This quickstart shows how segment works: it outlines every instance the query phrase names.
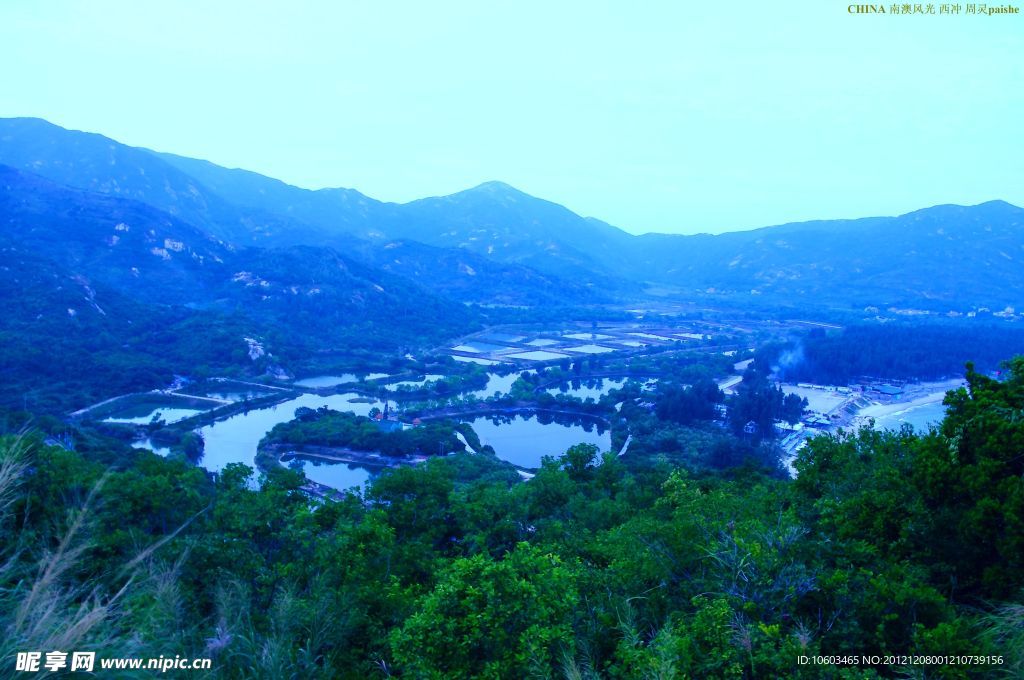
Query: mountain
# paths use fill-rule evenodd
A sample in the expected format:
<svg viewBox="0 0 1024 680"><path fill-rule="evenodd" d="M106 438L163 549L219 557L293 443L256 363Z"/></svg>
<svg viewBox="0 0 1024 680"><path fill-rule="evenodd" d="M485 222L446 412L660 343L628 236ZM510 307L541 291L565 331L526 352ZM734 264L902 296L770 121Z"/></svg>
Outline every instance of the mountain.
<svg viewBox="0 0 1024 680"><path fill-rule="evenodd" d="M402 205L395 219L377 228L390 238L405 238L441 247L455 247L469 250L499 261L529 266L539 271L593 285L610 285L628 269L621 261L623 249L628 247L633 238L629 234L599 221L583 218L562 206L527 194L501 182L492 181L449 196L422 199Z"/></svg>
<svg viewBox="0 0 1024 680"><path fill-rule="evenodd" d="M229 201L150 151L124 145L101 135L68 130L36 118L0 119L0 163L47 178L59 184L145 203L199 227L222 240L239 245L288 245L311 242L324 236L317 228L275 213L240 206Z"/></svg>
<svg viewBox="0 0 1024 680"><path fill-rule="evenodd" d="M0 165L0 304L0 335L4 340L0 402L25 388L25 382L63 384L77 380L85 393L99 395L95 377L102 376L100 393L157 387L174 372L203 373L205 369L251 373L269 368L269 359L257 362L250 356L251 338L280 360L301 361L311 354L335 349L393 354L437 343L475 327L475 313L386 271L372 267L325 247L237 248L180 219L144 203L59 185L37 176ZM56 345L62 350L30 361L42 348Z"/></svg>
<svg viewBox="0 0 1024 680"><path fill-rule="evenodd" d="M129 294L142 302L164 304L196 303L210 295L215 282L230 275L230 267L226 261L235 257L231 247L200 229L144 203L61 186L41 177L0 165L0 219L4 237L80 276L96 278Z"/></svg>
<svg viewBox="0 0 1024 680"><path fill-rule="evenodd" d="M1000 200L973 206L940 205L895 217L806 222L712 236L686 236L648 235L641 237L640 264L657 280L693 290L715 289L715 293L835 303L934 309L942 311L959 307L984 306L1001 309L1007 305L1019 307L1024 286L1024 210Z"/></svg>
<svg viewBox="0 0 1024 680"><path fill-rule="evenodd" d="M528 307L600 304L613 302L615 298L607 291L595 286L581 283L571 278L560 278L523 265L501 263L465 248L439 248L408 240L387 241L381 240L377 242L365 242L354 247L350 254L358 260L409 280L427 289L461 302L489 305L504 305Z"/></svg>
<svg viewBox="0 0 1024 680"><path fill-rule="evenodd" d="M234 246L330 246L372 266L383 263L389 272L426 285L458 302L495 302L523 305L551 302L552 291L561 291L561 300L577 304L608 300L607 296L595 292L595 281L607 288L608 280L597 281L587 257L563 245L573 262L567 264L558 253L536 259L542 266L534 270L516 260L528 258L531 248L523 247L503 258L474 255L467 247L447 252L405 244L402 258L389 257L397 241L408 240L408 225L416 222L419 208L377 201L351 189L305 190L250 171L226 168L204 161L124 145L100 135L67 130L38 119L0 119L0 162L69 186L140 201L185 221ZM584 222L563 207L521 195L554 215L547 228L554 233L563 229L565 222ZM423 229L423 243L444 247L446 239L430 237ZM474 214L453 216L452 223L473 223ZM479 202L466 201L466 207L479 206ZM582 237L586 230L577 228L575 233Z"/></svg>
<svg viewBox="0 0 1024 680"><path fill-rule="evenodd" d="M258 322L293 324L310 314L302 330L326 341L348 339L357 329L378 319L402 317L409 329L377 329L368 339L434 337L430 329L441 321L435 314L460 318L467 316L460 306L443 300L387 272L366 265L328 248L309 246L237 249L206 234L203 230L145 204L62 186L0 165L0 221L5 239L28 251L39 254L75 276L113 288L142 303L237 312Z"/></svg>
<svg viewBox="0 0 1024 680"><path fill-rule="evenodd" d="M581 217L562 206L527 194L504 183L492 181L449 196L422 199L403 204L379 202L352 189L304 190L250 171L224 168L211 163L159 152L161 158L222 197L238 205L280 215L318 228L322 242L359 246L353 236L385 244L413 241L441 248L473 252L499 263L517 266L499 274L507 278L525 273L524 282L537 277L572 281L584 286L629 287L622 274L630 269L622 260L622 250L633 240L627 233L597 220ZM447 253L444 259L462 264L469 255ZM481 270L479 257L471 268ZM359 252L373 253L363 247ZM455 274L463 269L449 269ZM524 267L536 270L529 274Z"/></svg>
<svg viewBox="0 0 1024 680"><path fill-rule="evenodd" d="M333 242L351 234L372 232L373 225L394 219L395 205L372 199L353 189L335 188L312 191L296 187L251 171L225 168L209 162L166 153L150 152L155 156L195 180L213 193L237 206L283 217L305 225L319 233L322 238Z"/></svg>
<svg viewBox="0 0 1024 680"><path fill-rule="evenodd" d="M714 236L631 235L601 221L577 215L563 206L532 196L501 182L488 182L455 194L398 204L377 201L351 189L306 190L251 172L224 168L208 162L124 146L102 136L69 131L36 119L0 119L0 161L64 184L140 201L196 228L237 251L248 246L328 246L365 267L405 279L408 285L425 287L453 301L520 305L587 304L653 295L739 306L766 306L852 308L892 306L940 311L1020 305L1021 209L998 201L975 206L936 206L900 216L794 223Z"/></svg>

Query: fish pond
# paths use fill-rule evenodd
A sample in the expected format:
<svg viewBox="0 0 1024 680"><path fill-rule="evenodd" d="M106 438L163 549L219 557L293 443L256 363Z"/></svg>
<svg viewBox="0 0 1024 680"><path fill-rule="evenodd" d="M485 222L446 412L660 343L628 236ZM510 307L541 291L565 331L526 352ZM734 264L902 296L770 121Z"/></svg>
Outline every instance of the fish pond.
<svg viewBox="0 0 1024 680"><path fill-rule="evenodd" d="M535 414L497 415L485 415L466 420L479 436L481 444L492 446L497 457L521 468L530 469L539 469L543 455L557 456L578 443L595 444L602 452L611 449L610 431L601 423L590 419L575 419L575 422L557 421L541 412Z"/></svg>

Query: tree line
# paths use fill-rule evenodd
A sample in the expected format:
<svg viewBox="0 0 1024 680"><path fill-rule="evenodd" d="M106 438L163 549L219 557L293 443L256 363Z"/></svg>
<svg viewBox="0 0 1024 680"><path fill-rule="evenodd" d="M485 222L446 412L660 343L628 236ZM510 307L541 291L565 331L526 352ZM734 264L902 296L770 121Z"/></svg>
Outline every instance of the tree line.
<svg viewBox="0 0 1024 680"><path fill-rule="evenodd" d="M999 381L970 369L967 388L951 392L943 425L925 434L867 431L815 438L798 456L796 480L785 480L749 465L713 473L657 464L642 465L581 445L546 461L526 484L487 456L461 454L383 473L365 491L334 502L314 502L300 491L301 472L277 469L251 484L253 470L237 463L213 476L182 461L139 452L113 464L45 443L37 434L0 439L0 656L61 645L111 656L211 656L214 668L202 678L389 677L741 678L1018 677L1024 672L1024 523L1024 417L1024 359L1015 359ZM985 659L972 665L857 664L841 668L799 664L800 656L877 655L969 655Z"/></svg>

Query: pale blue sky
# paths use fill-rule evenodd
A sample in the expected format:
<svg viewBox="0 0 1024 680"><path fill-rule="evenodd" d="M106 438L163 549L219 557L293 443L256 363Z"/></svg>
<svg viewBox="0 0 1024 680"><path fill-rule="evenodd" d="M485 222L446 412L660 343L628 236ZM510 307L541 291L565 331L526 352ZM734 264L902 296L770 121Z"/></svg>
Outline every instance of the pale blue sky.
<svg viewBox="0 0 1024 680"><path fill-rule="evenodd" d="M939 203L974 203L997 198L1024 205L1024 16L854 16L845 3L822 0L775 2L456 2L189 0L1 0L0 16L0 116L39 116L69 128L100 132L121 141L257 171L303 187L348 186L385 201L451 193L493 178L637 233L721 231L806 219L895 214Z"/></svg>

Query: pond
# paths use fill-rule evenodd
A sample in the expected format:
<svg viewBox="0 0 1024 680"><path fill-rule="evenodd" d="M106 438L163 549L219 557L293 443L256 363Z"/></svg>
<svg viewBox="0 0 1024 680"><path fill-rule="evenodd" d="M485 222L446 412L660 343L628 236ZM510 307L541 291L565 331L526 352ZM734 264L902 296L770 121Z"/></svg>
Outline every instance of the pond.
<svg viewBox="0 0 1024 680"><path fill-rule="evenodd" d="M574 380L546 390L550 394L554 396L563 395L573 396L583 400L591 397L596 401L614 389L620 389L626 382L625 378L599 378L587 380Z"/></svg>
<svg viewBox="0 0 1024 680"><path fill-rule="evenodd" d="M496 365L500 363L499 361L475 357L467 357L456 355L451 355L451 358L458 362L469 363L474 363L480 365Z"/></svg>
<svg viewBox="0 0 1024 680"><path fill-rule="evenodd" d="M467 420L478 435L482 444L491 446L499 458L522 468L535 469L540 466L542 455L559 456L572 446L580 443L595 444L602 452L611 448L610 432L594 421L584 420L572 425L539 420L545 416L517 414L513 416L481 416Z"/></svg>
<svg viewBox="0 0 1024 680"><path fill-rule="evenodd" d="M206 396L217 399L234 403L247 400L252 400L263 397L269 396L273 393L265 391L250 390L246 391L209 392Z"/></svg>
<svg viewBox="0 0 1024 680"><path fill-rule="evenodd" d="M324 406L336 410L366 416L373 407L384 408L381 401L351 393L324 396L305 394L276 405L254 409L228 417L199 429L205 441L204 455L199 464L212 471L221 471L227 464L239 462L255 468L254 459L259 441L276 425L293 419L297 407L317 408ZM570 425L545 421L541 423L536 416L517 416L499 423L482 416L472 421L484 444L492 445L500 457L523 467L538 467L541 455L558 455L574 444L582 442L596 444L603 450L610 448L610 434L591 420ZM301 458L289 464L303 468L309 479L337 489L365 485L371 477L370 471L343 463L330 463ZM507 393L519 376L532 370L510 372L506 375L488 373L488 383L484 388L463 393L480 399ZM605 379L599 383L590 382L578 386L579 392L568 392L584 398L591 395L596 397L624 384L624 379ZM403 381L387 385L388 390L400 385L419 386L445 376L430 373L417 381ZM383 379L388 374L371 374L368 379Z"/></svg>
<svg viewBox="0 0 1024 680"><path fill-rule="evenodd" d="M151 439L147 439L141 440L137 440L130 445L134 449L138 449L147 450L165 457L171 454L171 449L168 447L164 447L154 444Z"/></svg>
<svg viewBox="0 0 1024 680"><path fill-rule="evenodd" d="M568 358L568 355L544 350L536 350L509 354L507 356L508 358L529 360L538 361L542 361Z"/></svg>
<svg viewBox="0 0 1024 680"><path fill-rule="evenodd" d="M564 349L571 351L591 354L606 353L615 351L614 349L594 344L587 344L585 345L566 347Z"/></svg>
<svg viewBox="0 0 1024 680"><path fill-rule="evenodd" d="M316 376L295 381L293 384L296 386L314 388L323 388L332 387L343 384L358 382L359 378L354 374L346 373L337 376L331 375Z"/></svg>
<svg viewBox="0 0 1024 680"><path fill-rule="evenodd" d="M493 373L488 373L488 383L484 388L464 393L479 399L484 399L500 394L507 394L513 384L521 375L533 372L531 369L524 371L515 371L503 376Z"/></svg>
<svg viewBox="0 0 1024 680"><path fill-rule="evenodd" d="M628 335L654 340L670 342L676 340L676 338L669 337L665 336L642 332L629 332Z"/></svg>
<svg viewBox="0 0 1024 680"><path fill-rule="evenodd" d="M286 464L291 469L302 469L308 479L327 486L337 490L344 490L354 487L365 487L372 474L366 469L343 463L331 463L308 459L297 458Z"/></svg>
<svg viewBox="0 0 1024 680"><path fill-rule="evenodd" d="M564 337L567 338L579 340L604 340L611 339L613 336L597 333L573 333L571 334L565 334Z"/></svg>
<svg viewBox="0 0 1024 680"><path fill-rule="evenodd" d="M480 336L480 340L495 342L510 343L516 343L524 340L526 336L520 335L515 335L503 333L491 333Z"/></svg>
<svg viewBox="0 0 1024 680"><path fill-rule="evenodd" d="M506 346L493 344L479 341L471 341L452 347L452 350L475 353L484 353L508 349Z"/></svg>
<svg viewBox="0 0 1024 680"><path fill-rule="evenodd" d="M365 416L375 406L382 408L383 404L375 400L368 400L352 393L324 396L305 394L277 405L237 414L199 429L205 441L204 455L200 462L202 466L212 471L222 470L228 463L240 462L255 468L254 458L259 441L276 425L293 419L296 409L300 407L317 408L324 406L337 411L346 411Z"/></svg>
<svg viewBox="0 0 1024 680"><path fill-rule="evenodd" d="M283 403L234 415L199 429L205 440L204 454L200 464L209 470L220 471L229 463L240 462L255 468L254 459L258 443L275 425L292 420L298 407L318 408L324 406L337 411L344 411L366 416L373 407L383 408L383 402L352 393L323 396L304 394ZM337 489L365 485L371 474L368 470L342 463L330 463L299 458L288 465L301 466L309 479ZM523 372L518 371L502 376L489 373L487 387L470 393L483 398L498 392L505 393ZM387 385L388 390L400 385L421 386L430 381L444 378L439 374L428 374L418 381L403 381ZM568 432L567 428L550 424L550 432ZM380 379L389 374L369 374L368 379Z"/></svg>
<svg viewBox="0 0 1024 680"><path fill-rule="evenodd" d="M162 420L168 425L202 413L202 410L185 408L155 407L144 405L137 408L129 408L119 412L117 416L107 418L102 422L145 425L155 420Z"/></svg>

